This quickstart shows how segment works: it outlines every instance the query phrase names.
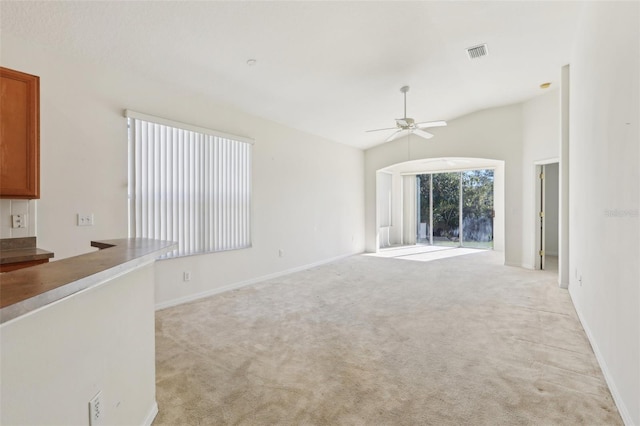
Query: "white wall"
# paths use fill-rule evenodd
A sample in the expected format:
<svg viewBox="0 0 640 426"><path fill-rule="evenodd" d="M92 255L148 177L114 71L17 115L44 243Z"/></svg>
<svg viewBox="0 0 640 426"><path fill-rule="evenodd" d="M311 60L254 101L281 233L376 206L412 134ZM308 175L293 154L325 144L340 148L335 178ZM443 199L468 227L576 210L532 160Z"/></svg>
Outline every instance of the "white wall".
<svg viewBox="0 0 640 426"><path fill-rule="evenodd" d="M522 267L533 269L539 245L536 245L536 233L539 227L536 196L539 192L539 182L536 178L536 164L547 161L558 160L560 153L560 107L559 90L553 90L526 102L522 104L523 118L522 155L522 214L523 232L521 241L522 249ZM560 69L558 69L558 79L560 79Z"/></svg>
<svg viewBox="0 0 640 426"><path fill-rule="evenodd" d="M559 229L558 244L559 248L558 261L558 283L561 288L568 288L571 267L569 254L570 216L569 148L570 138L570 64L562 66L561 73L560 104L561 130L559 172Z"/></svg>
<svg viewBox="0 0 640 426"><path fill-rule="evenodd" d="M0 385L0 423L4 425L87 425L89 420L88 402L100 391L103 405L103 425L148 425L157 411L155 395L155 370L154 269L153 263L61 300L44 308L0 325L0 347L2 374Z"/></svg>
<svg viewBox="0 0 640 426"><path fill-rule="evenodd" d="M570 293L626 425L640 425L640 240L639 210L640 206L640 83L640 2L593 2L586 5L571 63L570 112L570 248Z"/></svg>
<svg viewBox="0 0 640 426"><path fill-rule="evenodd" d="M256 139L253 154L253 245L251 249L159 262L157 301L164 303L241 282L362 251L364 247L363 226L363 151L304 133L242 112L199 95L178 89L172 82L162 82L109 70L108 66L85 63L82 59L65 57L7 34L2 34L1 62L3 66L39 75L41 79L41 198L38 202L37 231L38 245L54 252L57 259L88 252L90 240L127 237L127 130L123 112L124 108ZM76 227L76 213L94 213L95 226ZM181 282L184 270L192 272L192 280L188 283ZM4 208L0 220L6 221ZM279 249L283 251L284 257L278 257Z"/></svg>
<svg viewBox="0 0 640 426"><path fill-rule="evenodd" d="M377 170L406 161L426 158L459 157L493 159L505 162L504 188L505 200L504 212L496 208L496 221L505 220L505 263L519 266L521 262L522 206L522 107L520 104L480 111L448 122L448 127L433 129L435 138L428 140L412 137L409 150L406 137L370 149L365 152L365 194L366 199L365 218L366 250L372 252L377 250L375 187L375 174ZM498 215L505 215L501 219Z"/></svg>

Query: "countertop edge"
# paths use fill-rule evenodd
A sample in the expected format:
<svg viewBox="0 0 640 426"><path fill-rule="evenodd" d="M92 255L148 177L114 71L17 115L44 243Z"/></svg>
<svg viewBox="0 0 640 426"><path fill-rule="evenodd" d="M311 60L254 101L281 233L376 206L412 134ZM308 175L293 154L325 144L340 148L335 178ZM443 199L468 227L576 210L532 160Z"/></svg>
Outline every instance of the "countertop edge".
<svg viewBox="0 0 640 426"><path fill-rule="evenodd" d="M17 263L40 260L46 259L50 259L54 257L54 253L41 249L35 248L33 249L25 249L7 250L3 252L3 257L0 258L0 265L12 265Z"/></svg>
<svg viewBox="0 0 640 426"><path fill-rule="evenodd" d="M46 260L54 257L54 253L37 247L37 240L35 236L29 237L0 238L0 265L8 266L17 263L29 262Z"/></svg>
<svg viewBox="0 0 640 426"><path fill-rule="evenodd" d="M172 242L152 240L143 240L147 242L158 242L157 247L152 248L140 255L136 255L129 259L115 265L98 270L94 273L71 281L65 284L15 303L4 307L0 309L0 324L3 325L10 321L45 308L74 294L97 286L130 271L154 262L160 256L175 249L177 244ZM101 248L105 251L118 250L131 251L136 241L143 241L139 239L120 239L116 240L92 241L91 246ZM96 252L75 257L78 261L82 261L83 256L92 255ZM47 264L52 265L58 262Z"/></svg>

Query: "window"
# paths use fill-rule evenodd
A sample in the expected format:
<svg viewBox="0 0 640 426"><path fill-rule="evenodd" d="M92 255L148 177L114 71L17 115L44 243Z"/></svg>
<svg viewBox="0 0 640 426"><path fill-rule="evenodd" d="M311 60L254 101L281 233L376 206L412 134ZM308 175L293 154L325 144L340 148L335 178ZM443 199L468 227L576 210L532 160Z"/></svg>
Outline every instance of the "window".
<svg viewBox="0 0 640 426"><path fill-rule="evenodd" d="M172 257L203 253L246 248L251 246L251 160L252 140L142 114L127 110L125 114L128 119L129 131L129 236L174 241L178 242L178 249L166 257Z"/></svg>

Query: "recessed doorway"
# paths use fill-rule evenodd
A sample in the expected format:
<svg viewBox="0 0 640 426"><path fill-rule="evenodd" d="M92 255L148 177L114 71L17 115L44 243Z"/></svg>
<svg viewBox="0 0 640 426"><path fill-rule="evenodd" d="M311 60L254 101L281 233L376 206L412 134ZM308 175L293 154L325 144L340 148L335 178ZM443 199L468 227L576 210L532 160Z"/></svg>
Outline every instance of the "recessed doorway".
<svg viewBox="0 0 640 426"><path fill-rule="evenodd" d="M535 264L537 269L553 271L558 271L559 235L559 163L555 163L540 164L536 166L536 241Z"/></svg>

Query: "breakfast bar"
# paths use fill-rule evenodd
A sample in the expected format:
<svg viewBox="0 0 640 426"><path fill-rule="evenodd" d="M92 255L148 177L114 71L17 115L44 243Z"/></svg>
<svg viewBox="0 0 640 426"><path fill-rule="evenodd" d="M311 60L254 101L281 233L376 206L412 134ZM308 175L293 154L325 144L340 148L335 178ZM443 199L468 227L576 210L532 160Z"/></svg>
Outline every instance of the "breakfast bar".
<svg viewBox="0 0 640 426"><path fill-rule="evenodd" d="M100 250L48 263L0 274L0 339L1 379L0 424L88 424L90 414L89 401L100 406L100 418L94 424L127 424L150 425L158 411L155 395L155 259L175 248L175 243L148 239L133 238L91 242L91 246Z"/></svg>
<svg viewBox="0 0 640 426"><path fill-rule="evenodd" d="M176 243L171 242L140 238L131 238L100 241L92 241L91 246L101 250L85 254L2 274L0 281L0 324L62 299L72 294L89 288L143 264L150 262L174 248Z"/></svg>

